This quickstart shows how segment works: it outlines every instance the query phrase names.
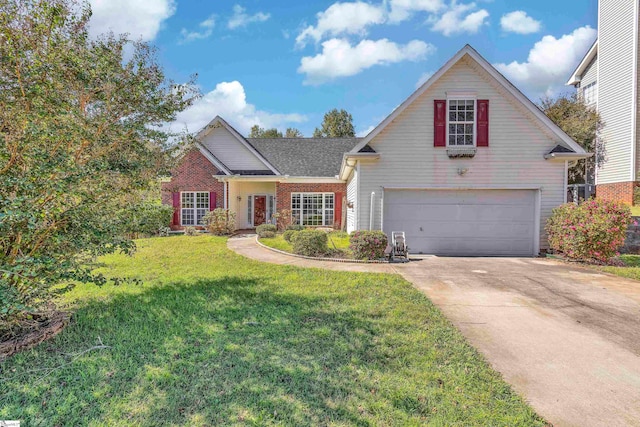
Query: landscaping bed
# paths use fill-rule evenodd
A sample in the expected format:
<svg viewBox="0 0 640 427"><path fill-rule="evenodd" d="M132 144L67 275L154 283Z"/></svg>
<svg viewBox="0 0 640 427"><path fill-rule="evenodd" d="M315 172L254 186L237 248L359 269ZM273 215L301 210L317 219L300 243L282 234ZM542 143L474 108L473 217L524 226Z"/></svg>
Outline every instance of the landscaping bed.
<svg viewBox="0 0 640 427"><path fill-rule="evenodd" d="M349 236L346 232L338 231L335 231L327 233L328 246L328 251L325 256L328 258L336 258L353 259L353 255L349 248ZM294 253L292 244L284 239L283 235L279 233L275 237L267 238L264 237L259 239L262 244L269 247L293 254Z"/></svg>
<svg viewBox="0 0 640 427"><path fill-rule="evenodd" d="M74 313L72 321L61 333L36 347L10 357L0 364L0 419L20 419L24 425L325 425L545 425L544 421L514 392L423 294L397 275L338 272L261 263L244 258L227 250L225 238L203 235L139 240L135 256L111 255L103 257L98 271L109 277L127 277L133 280L116 285L79 285L59 302Z"/></svg>

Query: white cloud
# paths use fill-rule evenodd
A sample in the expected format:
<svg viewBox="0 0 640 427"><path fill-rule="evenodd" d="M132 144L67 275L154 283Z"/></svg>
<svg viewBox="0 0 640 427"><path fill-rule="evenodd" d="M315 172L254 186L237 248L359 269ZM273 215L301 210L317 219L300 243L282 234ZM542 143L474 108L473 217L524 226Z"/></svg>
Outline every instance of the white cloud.
<svg viewBox="0 0 640 427"><path fill-rule="evenodd" d="M424 12L435 13L441 11L445 6L443 0L390 0L389 5L390 9L389 14L389 21L393 23L397 23L405 20L409 18L413 12Z"/></svg>
<svg viewBox="0 0 640 427"><path fill-rule="evenodd" d="M438 18L435 19L432 28L433 31L441 32L444 36L449 36L462 33L467 33L474 34L478 32L482 25L486 24L485 20L489 17L489 12L483 9L473 12L476 8L476 3L462 4L458 4L453 0L449 9Z"/></svg>
<svg viewBox="0 0 640 427"><path fill-rule="evenodd" d="M310 39L316 42L320 41L324 36L336 36L342 34L365 34L367 26L384 23L386 11L382 6L377 6L358 1L356 2L342 3L338 2L333 4L324 11L317 14L317 22L316 26L309 26L302 31L296 38L296 45L303 48Z"/></svg>
<svg viewBox="0 0 640 427"><path fill-rule="evenodd" d="M357 132L356 136L359 137L364 137L369 134L372 130L374 130L376 126L375 125L371 125L363 131Z"/></svg>
<svg viewBox="0 0 640 427"><path fill-rule="evenodd" d="M93 15L90 21L89 30L92 37L111 31L117 34L128 33L135 39L140 38L144 41L151 41L156 37L164 21L175 13L176 7L175 0L90 0Z"/></svg>
<svg viewBox="0 0 640 427"><path fill-rule="evenodd" d="M229 19L228 24L228 28L233 30L242 27L244 27L251 23L258 22L262 22L266 21L270 18L270 14L261 12L258 12L252 15L245 13L246 9L241 6L237 4L233 6L233 15Z"/></svg>
<svg viewBox="0 0 640 427"><path fill-rule="evenodd" d="M521 63L514 61L508 64L501 63L495 64L496 68L521 87L538 95L552 95L560 89L576 65L581 59L593 42L598 32L589 26L585 26L576 29L571 34L563 35L558 39L550 35L545 36L533 46L528 55L527 61Z"/></svg>
<svg viewBox="0 0 640 427"><path fill-rule="evenodd" d="M375 65L395 63L407 60L412 61L419 61L435 51L435 47L422 41L416 40L411 41L405 45L399 45L386 39L374 40L363 40L353 47L347 40L333 38L322 43L322 52L312 57L303 57L298 72L306 74L305 84L319 84L338 77L352 76Z"/></svg>
<svg viewBox="0 0 640 427"><path fill-rule="evenodd" d="M253 125L257 124L262 127L267 128L277 127L283 128L292 123L301 123L308 119L302 114L286 114L272 113L260 110L254 105L247 102L244 88L239 81L223 82L216 85L215 89L207 93L193 105L189 108L179 113L172 127L187 128L189 132L195 132L200 130L212 120L217 114L232 124L240 133L247 135Z"/></svg>
<svg viewBox="0 0 640 427"><path fill-rule="evenodd" d="M541 22L527 15L527 13L523 11L513 11L502 16L500 21L502 30L507 32L511 32L521 34L530 34L540 31L541 26Z"/></svg>
<svg viewBox="0 0 640 427"><path fill-rule="evenodd" d="M415 85L415 87L416 89L422 86L434 73L430 71L426 72L424 72L419 78Z"/></svg>
<svg viewBox="0 0 640 427"><path fill-rule="evenodd" d="M188 31L185 27L181 31L181 43L187 43L196 40L205 39L211 36L212 33L215 26L215 15L212 15L204 21L202 21L198 26L200 30Z"/></svg>

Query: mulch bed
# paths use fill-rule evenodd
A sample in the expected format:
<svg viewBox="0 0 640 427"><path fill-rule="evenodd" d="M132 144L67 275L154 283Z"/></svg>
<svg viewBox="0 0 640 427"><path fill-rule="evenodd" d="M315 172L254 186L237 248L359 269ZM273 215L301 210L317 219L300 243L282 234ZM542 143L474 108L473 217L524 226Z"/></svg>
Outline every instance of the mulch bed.
<svg viewBox="0 0 640 427"><path fill-rule="evenodd" d="M35 315L33 320L28 323L25 323L19 331L11 335L0 338L0 360L8 357L14 354L34 347L42 342L51 338L61 332L70 321L72 313L60 311L54 311L43 315Z"/></svg>

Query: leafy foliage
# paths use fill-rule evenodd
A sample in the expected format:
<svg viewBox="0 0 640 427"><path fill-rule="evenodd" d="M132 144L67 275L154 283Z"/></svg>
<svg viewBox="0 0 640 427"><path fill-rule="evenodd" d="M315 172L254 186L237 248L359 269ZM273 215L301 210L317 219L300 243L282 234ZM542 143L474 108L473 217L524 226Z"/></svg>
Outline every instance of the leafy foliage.
<svg viewBox="0 0 640 427"><path fill-rule="evenodd" d="M289 229L285 231L284 231L282 235L283 238L286 242L291 243L292 239L294 234L298 232L300 230L295 230Z"/></svg>
<svg viewBox="0 0 640 427"><path fill-rule="evenodd" d="M72 0L8 0L0 2L0 174L0 329L11 327L25 310L37 310L46 307L52 298L51 287L67 280L89 281L93 278L84 267L93 257L120 250L131 253L134 244L123 236L131 229L117 216L132 203L132 196L149 187L170 165L167 149L172 138L159 125L173 120L176 114L191 103L195 94L191 85L176 85L166 80L152 47L147 44L128 40L126 36L108 34L90 41L86 27L91 14L88 4Z"/></svg>
<svg viewBox="0 0 640 427"><path fill-rule="evenodd" d="M277 230L277 229L276 225L272 224L263 224L256 227L256 233L257 233L259 237L274 237ZM266 233L270 233L272 235L266 235Z"/></svg>
<svg viewBox="0 0 640 427"><path fill-rule="evenodd" d="M552 249L559 252L572 259L589 261L608 262L616 255L619 248L624 244L627 228L631 221L631 213L629 207L623 203L598 199L592 199L578 205L572 203L562 205L554 210L546 225L550 245Z"/></svg>
<svg viewBox="0 0 640 427"><path fill-rule="evenodd" d="M187 236L196 236L199 234L197 229L193 226L188 226L184 228L184 234Z"/></svg>
<svg viewBox="0 0 640 427"><path fill-rule="evenodd" d="M322 231L310 229L302 230L297 232L292 236L291 241L294 253L307 256L321 256L328 252L328 247L327 245L328 241L327 234Z"/></svg>
<svg viewBox="0 0 640 427"><path fill-rule="evenodd" d="M273 219L277 226L277 229L281 231L289 229L293 224L297 218L293 214L293 210L283 209L272 215Z"/></svg>
<svg viewBox="0 0 640 427"><path fill-rule="evenodd" d="M295 128L287 128L285 133L285 137L288 138L302 138L303 136L302 132L299 130Z"/></svg>
<svg viewBox="0 0 640 427"><path fill-rule="evenodd" d="M235 229L236 213L224 208L217 208L206 213L203 218L203 222L211 234L218 236L230 235Z"/></svg>
<svg viewBox="0 0 640 427"><path fill-rule="evenodd" d="M267 129L262 128L258 125L254 125L250 131L249 138L281 138L283 137L282 133L275 128Z"/></svg>
<svg viewBox="0 0 640 427"><path fill-rule="evenodd" d="M332 109L325 114L320 128L315 128L313 136L317 138L324 137L336 138L343 137L355 137L355 132L352 115L345 110Z"/></svg>
<svg viewBox="0 0 640 427"><path fill-rule="evenodd" d="M588 106L574 93L570 96L564 95L557 98L546 98L541 101L540 107L550 119L587 151L596 153L596 157L578 161L576 165L569 170L569 184L585 183L585 179L594 178L596 159L598 164L602 164L605 160L604 146L600 140L599 132L602 126L600 117L596 110Z"/></svg>
<svg viewBox="0 0 640 427"><path fill-rule="evenodd" d="M122 223L123 230L128 238L135 238L146 237L160 234L163 228L170 223L173 213L173 207L150 201L144 200L138 203L128 206L118 213L118 217Z"/></svg>
<svg viewBox="0 0 640 427"><path fill-rule="evenodd" d="M356 259L367 259L372 260L384 257L384 252L388 243L388 239L385 233L381 231L354 231L350 237L350 245L349 247Z"/></svg>

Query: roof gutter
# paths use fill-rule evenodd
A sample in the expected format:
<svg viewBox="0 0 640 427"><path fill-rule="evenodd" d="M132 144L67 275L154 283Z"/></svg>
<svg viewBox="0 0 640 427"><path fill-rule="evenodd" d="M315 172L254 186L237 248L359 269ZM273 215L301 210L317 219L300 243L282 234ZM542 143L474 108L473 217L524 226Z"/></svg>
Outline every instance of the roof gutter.
<svg viewBox="0 0 640 427"><path fill-rule="evenodd" d="M338 176L341 180L346 181L354 168L357 162L361 160L376 160L380 158L380 153L346 153L343 155L343 159L340 172Z"/></svg>
<svg viewBox="0 0 640 427"><path fill-rule="evenodd" d="M342 183L345 181L338 178L338 176L332 177L307 177L283 175L235 175L225 176L213 175L220 182L271 182L294 183Z"/></svg>
<svg viewBox="0 0 640 427"><path fill-rule="evenodd" d="M587 153L583 154L575 153L548 153L544 155L545 160L556 161L571 161L580 160L592 157L594 153Z"/></svg>

